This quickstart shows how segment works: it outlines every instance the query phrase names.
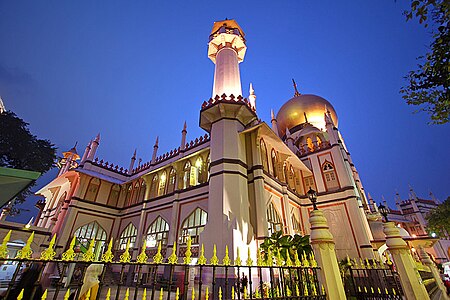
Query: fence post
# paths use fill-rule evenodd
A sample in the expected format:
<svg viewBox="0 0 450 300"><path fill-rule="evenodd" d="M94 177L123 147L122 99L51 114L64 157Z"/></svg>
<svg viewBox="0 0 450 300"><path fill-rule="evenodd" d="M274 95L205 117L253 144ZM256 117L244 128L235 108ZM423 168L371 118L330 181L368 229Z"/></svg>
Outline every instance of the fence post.
<svg viewBox="0 0 450 300"><path fill-rule="evenodd" d="M444 285L440 276L439 270L437 268L435 264L431 259L423 247L424 246L419 246L419 252L418 250L419 257L423 264L424 264L429 267L434 279L435 279L436 284L441 291L442 293L442 298L440 299L450 299L447 295L446 288Z"/></svg>
<svg viewBox="0 0 450 300"><path fill-rule="evenodd" d="M322 211L318 210L311 210L309 221L311 225L311 233L310 237L315 256L316 259L320 268L319 276L320 275L321 282L324 286L328 299L338 300L343 299L347 299L345 293L335 250L335 244L333 240L333 237L329 229L326 218L324 216Z"/></svg>
<svg viewBox="0 0 450 300"><path fill-rule="evenodd" d="M409 249L405 241L401 238L399 229L396 227L394 222L385 222L383 225L383 230L386 237L386 242L387 248L392 256L396 268L399 276L404 295L407 300L419 299L422 300L429 300L430 298L426 289L421 279L414 261L409 251Z"/></svg>

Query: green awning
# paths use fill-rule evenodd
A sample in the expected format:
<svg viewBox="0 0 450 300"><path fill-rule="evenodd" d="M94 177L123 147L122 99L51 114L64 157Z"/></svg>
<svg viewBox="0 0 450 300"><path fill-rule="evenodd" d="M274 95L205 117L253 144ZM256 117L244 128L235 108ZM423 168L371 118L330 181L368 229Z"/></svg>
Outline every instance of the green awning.
<svg viewBox="0 0 450 300"><path fill-rule="evenodd" d="M29 171L9 168L0 167L0 207L2 207L7 203L13 199L20 193L35 181L41 174L40 172Z"/></svg>

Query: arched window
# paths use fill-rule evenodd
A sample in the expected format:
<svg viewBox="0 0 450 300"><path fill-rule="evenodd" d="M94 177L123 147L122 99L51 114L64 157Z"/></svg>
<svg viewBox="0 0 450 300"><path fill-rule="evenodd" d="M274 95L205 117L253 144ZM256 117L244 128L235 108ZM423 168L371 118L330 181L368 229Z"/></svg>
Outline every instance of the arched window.
<svg viewBox="0 0 450 300"><path fill-rule="evenodd" d="M267 149L265 143L263 139L260 140L261 158L264 171L269 172L269 167L267 153Z"/></svg>
<svg viewBox="0 0 450 300"><path fill-rule="evenodd" d="M112 185L110 193L108 200L108 204L113 206L117 206L119 197L120 195L121 188L120 185L115 184L113 185Z"/></svg>
<svg viewBox="0 0 450 300"><path fill-rule="evenodd" d="M314 151L314 145L312 139L309 137L306 138L307 147L311 153L312 152Z"/></svg>
<svg viewBox="0 0 450 300"><path fill-rule="evenodd" d="M121 250L125 250L126 248L127 243L130 242L130 248L134 247L136 241L137 233L137 228L130 222L127 226L122 232L120 236L119 245L119 249Z"/></svg>
<svg viewBox="0 0 450 300"><path fill-rule="evenodd" d="M146 185L144 180L143 179L140 185L138 200L138 202L142 202L144 200L145 196L146 189Z"/></svg>
<svg viewBox="0 0 450 300"><path fill-rule="evenodd" d="M130 204L131 205L135 204L136 202L137 204L138 198L140 185L139 182L135 182L134 185L132 196L132 200Z"/></svg>
<svg viewBox="0 0 450 300"><path fill-rule="evenodd" d="M203 231L207 221L207 212L199 208L198 208L193 212L183 221L180 242L181 244L185 244L189 235L191 238L192 244L199 244L199 234Z"/></svg>
<svg viewBox="0 0 450 300"><path fill-rule="evenodd" d="M327 190L334 190L339 188L339 184L336 175L334 167L330 162L326 161L325 161L322 166L322 170L325 181L325 185Z"/></svg>
<svg viewBox="0 0 450 300"><path fill-rule="evenodd" d="M149 227L147 231L146 246L147 247L157 247L160 242L162 246L166 245L168 241L169 225L164 219L159 216Z"/></svg>
<svg viewBox="0 0 450 300"><path fill-rule="evenodd" d="M202 183L205 182L204 174L205 176L204 168L203 159L199 156L196 161L195 165L197 172L197 181L198 183Z"/></svg>
<svg viewBox="0 0 450 300"><path fill-rule="evenodd" d="M107 237L106 232L96 221L92 222L80 227L73 233L76 238L76 242L80 247L81 252L84 253L86 252L92 239L93 239L97 242L95 242L94 253L97 260L103 251L102 249L106 242Z"/></svg>
<svg viewBox="0 0 450 300"><path fill-rule="evenodd" d="M280 177L279 176L278 167L278 160L277 155L275 149L272 149L271 154L272 165L273 171L273 176L276 178Z"/></svg>
<svg viewBox="0 0 450 300"><path fill-rule="evenodd" d="M317 146L320 148L322 144L322 141L320 137L318 136L316 136Z"/></svg>
<svg viewBox="0 0 450 300"><path fill-rule="evenodd" d="M272 202L268 205L266 212L266 215L268 224L268 228L269 234L276 233L274 232L282 231L283 227L280 215L278 213Z"/></svg>
<svg viewBox="0 0 450 300"><path fill-rule="evenodd" d="M156 173L152 178L150 190L150 198L155 198L158 194L159 177Z"/></svg>
<svg viewBox="0 0 450 300"><path fill-rule="evenodd" d="M167 192L170 193L174 192L176 184L176 175L177 175L175 170L172 166L171 172L170 170L169 176Z"/></svg>
<svg viewBox="0 0 450 300"><path fill-rule="evenodd" d="M190 178L191 164L189 160L185 163L183 170L183 187L181 188L185 189L189 187L190 187Z"/></svg>
<svg viewBox="0 0 450 300"><path fill-rule="evenodd" d="M163 171L160 178L158 190L158 196L164 195L165 191L166 184L167 178L167 172L165 171Z"/></svg>
<svg viewBox="0 0 450 300"><path fill-rule="evenodd" d="M126 195L125 200L126 206L131 205L132 195L133 186L131 183L127 185L126 190Z"/></svg>
<svg viewBox="0 0 450 300"><path fill-rule="evenodd" d="M100 184L100 180L97 178L92 178L89 183L85 196L85 200L92 201L94 201L95 202L97 194L98 194Z"/></svg>
<svg viewBox="0 0 450 300"><path fill-rule="evenodd" d="M301 234L302 234L301 226L299 221L296 217L295 214L292 213L291 216L291 220L293 227L293 229L294 233Z"/></svg>

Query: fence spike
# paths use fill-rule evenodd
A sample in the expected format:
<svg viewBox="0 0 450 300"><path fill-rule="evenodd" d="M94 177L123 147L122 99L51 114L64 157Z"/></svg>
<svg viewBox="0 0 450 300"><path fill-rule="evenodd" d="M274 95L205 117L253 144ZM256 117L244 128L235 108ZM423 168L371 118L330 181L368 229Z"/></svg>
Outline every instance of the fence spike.
<svg viewBox="0 0 450 300"><path fill-rule="evenodd" d="M153 263L157 264L161 264L163 261L163 257L161 253L161 247L162 249L161 241L159 241L158 245L157 252L153 258Z"/></svg>
<svg viewBox="0 0 450 300"><path fill-rule="evenodd" d="M261 296L259 292L259 289L256 289L254 294L254 298L258 299L262 297Z"/></svg>
<svg viewBox="0 0 450 300"><path fill-rule="evenodd" d="M238 246L236 249L236 258L234 262L234 266L235 265L239 266L242 265L242 261L240 257L240 250Z"/></svg>
<svg viewBox="0 0 450 300"><path fill-rule="evenodd" d="M249 246L248 248L248 254L246 262L247 267L248 266L253 266L253 261L251 257L251 251Z"/></svg>
<svg viewBox="0 0 450 300"><path fill-rule="evenodd" d="M30 259L32 255L33 252L31 248L31 244L33 240L34 236L34 231L33 231L27 241L25 246L20 250L18 252L17 258L22 259Z"/></svg>
<svg viewBox="0 0 450 300"><path fill-rule="evenodd" d="M294 263L296 267L301 267L301 263L299 259L298 253L299 252L295 251L294 258Z"/></svg>
<svg viewBox="0 0 450 300"><path fill-rule="evenodd" d="M136 262L140 264L144 264L147 263L148 255L147 257L146 250L146 243L144 239L144 241L141 250L140 254L136 257Z"/></svg>
<svg viewBox="0 0 450 300"><path fill-rule="evenodd" d="M392 288L393 295L396 295L396 292L394 288Z"/></svg>
<svg viewBox="0 0 450 300"><path fill-rule="evenodd" d="M368 291L365 285L364 288L364 292L367 293L368 293Z"/></svg>
<svg viewBox="0 0 450 300"><path fill-rule="evenodd" d="M210 261L211 265L217 265L218 263L218 258L216 254L216 244L214 244L213 247L213 255Z"/></svg>
<svg viewBox="0 0 450 300"><path fill-rule="evenodd" d="M372 263L373 261L372 265L375 270L378 266L377 267L377 262L374 258L373 260Z"/></svg>
<svg viewBox="0 0 450 300"><path fill-rule="evenodd" d="M111 290L112 289L108 288L106 296L106 299L104 300L110 300L111 294Z"/></svg>
<svg viewBox="0 0 450 300"><path fill-rule="evenodd" d="M302 266L306 268L310 267L309 261L307 260L306 255L307 254L303 253L302 258Z"/></svg>
<svg viewBox="0 0 450 300"><path fill-rule="evenodd" d="M232 286L231 295L231 299L234 300L235 298L235 291L234 286Z"/></svg>
<svg viewBox="0 0 450 300"><path fill-rule="evenodd" d="M56 253L54 250L54 245L56 241L56 234L54 234L49 244L48 248L43 251L42 252L40 258L42 260L52 260L56 254Z"/></svg>
<svg viewBox="0 0 450 300"><path fill-rule="evenodd" d="M142 294L142 299L140 300L147 300L147 292L146 288L144 288L143 295Z"/></svg>
<svg viewBox="0 0 450 300"><path fill-rule="evenodd" d="M190 264L191 260L192 253L191 250L191 245L192 241L191 240L191 236L189 235L187 239L187 242L185 256L183 260L184 264Z"/></svg>
<svg viewBox="0 0 450 300"><path fill-rule="evenodd" d="M48 295L48 291L46 288L45 290L41 297L41 300L46 300Z"/></svg>
<svg viewBox="0 0 450 300"><path fill-rule="evenodd" d="M125 294L124 300L129 300L129 288L127 288Z"/></svg>
<svg viewBox="0 0 450 300"><path fill-rule="evenodd" d="M310 263L311 267L315 267L314 268L318 266L317 261L316 262L314 254L312 251L310 254Z"/></svg>
<svg viewBox="0 0 450 300"><path fill-rule="evenodd" d="M266 261L266 265L271 267L271 265L272 267L274 263L273 262L272 253L270 249L268 249L267 259Z"/></svg>
<svg viewBox="0 0 450 300"><path fill-rule="evenodd" d="M102 255L101 260L103 262L111 263L114 257L113 252L112 254L113 238L111 238L108 245L107 251Z"/></svg>
<svg viewBox="0 0 450 300"><path fill-rule="evenodd" d="M205 296L205 300L209 300L209 289L207 285L206 287Z"/></svg>
<svg viewBox="0 0 450 300"><path fill-rule="evenodd" d="M17 298L17 300L22 300L24 295L23 296L24 292L24 289L22 289Z"/></svg>
<svg viewBox="0 0 450 300"><path fill-rule="evenodd" d="M300 293L299 288L297 283L296 286L296 296L299 297L300 297Z"/></svg>
<svg viewBox="0 0 450 300"><path fill-rule="evenodd" d="M159 300L163 300L163 288L161 288L160 291L159 296Z"/></svg>
<svg viewBox="0 0 450 300"><path fill-rule="evenodd" d="M385 287L385 291L386 295L389 295L389 291L388 291L387 287Z"/></svg>
<svg viewBox="0 0 450 300"><path fill-rule="evenodd" d="M385 251L386 259L386 263L389 267L394 264L392 262L392 260L391 262L390 255L386 252Z"/></svg>
<svg viewBox="0 0 450 300"><path fill-rule="evenodd" d="M368 258L365 258L365 262L366 262L367 269L370 269L371 267L371 265L369 261L368 262Z"/></svg>
<svg viewBox="0 0 450 300"><path fill-rule="evenodd" d="M178 260L178 258L176 252L177 252L176 245L176 241L174 241L173 250L172 248L172 253L169 257L168 260L169 264L176 264Z"/></svg>
<svg viewBox="0 0 450 300"><path fill-rule="evenodd" d="M222 262L224 266L229 266L231 262L230 257L229 259L228 247L226 244L225 251L225 255Z"/></svg>
<svg viewBox="0 0 450 300"><path fill-rule="evenodd" d="M308 290L306 285L304 285L304 296L309 296Z"/></svg>
<svg viewBox="0 0 450 300"><path fill-rule="evenodd" d="M372 286L371 288L371 293L374 294L375 292Z"/></svg>
<svg viewBox="0 0 450 300"><path fill-rule="evenodd" d="M283 265L283 261L281 256L281 252L280 249L277 249L276 252L277 252L276 257L276 264L279 268L280 267Z"/></svg>
<svg viewBox="0 0 450 300"><path fill-rule="evenodd" d="M287 258L286 261L286 266L290 267L294 266L293 265L292 261L290 257L290 254L289 249L286 253Z"/></svg>
<svg viewBox="0 0 450 300"><path fill-rule="evenodd" d="M378 293L381 294L382 293L380 287L378 287Z"/></svg>
<svg viewBox="0 0 450 300"><path fill-rule="evenodd" d="M82 260L85 262L92 262L94 259L94 251L93 253L95 243L95 239L92 239L90 242L88 249L83 255Z"/></svg>
<svg viewBox="0 0 450 300"><path fill-rule="evenodd" d="M7 258L8 254L7 244L9 241L11 236L12 230L9 230L5 237L4 236L3 241L1 245L0 246L0 258Z"/></svg>
<svg viewBox="0 0 450 300"><path fill-rule="evenodd" d="M289 286L286 285L286 296L288 296L288 297L292 296L292 293L290 289L289 290Z"/></svg>
<svg viewBox="0 0 450 300"><path fill-rule="evenodd" d="M361 269L365 269L365 265L362 259L363 258L359 258L360 262L360 265Z"/></svg>
<svg viewBox="0 0 450 300"><path fill-rule="evenodd" d="M358 286L358 292L361 293L362 291L360 286Z"/></svg>
<svg viewBox="0 0 450 300"><path fill-rule="evenodd" d="M356 258L354 259L353 260L353 265L355 269L358 269L359 267L358 263Z"/></svg>
<svg viewBox="0 0 450 300"><path fill-rule="evenodd" d="M131 256L129 252L130 244L130 239L128 239L125 250L120 256L120 260L118 260L122 263L129 263L131 260Z"/></svg>
<svg viewBox="0 0 450 300"><path fill-rule="evenodd" d="M65 261L69 261L74 260L75 256L74 247L75 247L76 237L74 236L71 241L69 246L68 250L65 251L62 255L62 260Z"/></svg>
<svg viewBox="0 0 450 300"><path fill-rule="evenodd" d="M247 291L247 287L245 286L244 285L243 295L243 299L248 299Z"/></svg>
<svg viewBox="0 0 450 300"><path fill-rule="evenodd" d="M322 295L325 295L326 294L324 285L323 284L321 285Z"/></svg>
<svg viewBox="0 0 450 300"><path fill-rule="evenodd" d="M317 290L315 285L313 282L312 287L312 296L317 296Z"/></svg>
<svg viewBox="0 0 450 300"><path fill-rule="evenodd" d="M257 254L257 266L261 267L265 265L265 264L260 251L258 251Z"/></svg>
<svg viewBox="0 0 450 300"><path fill-rule="evenodd" d="M64 296L63 300L68 300L70 296L70 288L68 288ZM108 300L110 299L105 299Z"/></svg>
<svg viewBox="0 0 450 300"><path fill-rule="evenodd" d="M175 300L179 300L179 288L177 287L175 296Z"/></svg>
<svg viewBox="0 0 450 300"><path fill-rule="evenodd" d="M276 291L276 296L279 297L280 297L281 293L280 295L280 290L278 285L277 284Z"/></svg>
<svg viewBox="0 0 450 300"><path fill-rule="evenodd" d="M207 262L206 257L204 255L204 246L202 242L200 253L200 255L197 262L199 266L200 265L205 265Z"/></svg>
<svg viewBox="0 0 450 300"><path fill-rule="evenodd" d="M192 289L191 300L195 300L195 288L193 287Z"/></svg>
<svg viewBox="0 0 450 300"><path fill-rule="evenodd" d="M222 300L222 290L220 286L219 285L219 290L218 294L219 300Z"/></svg>

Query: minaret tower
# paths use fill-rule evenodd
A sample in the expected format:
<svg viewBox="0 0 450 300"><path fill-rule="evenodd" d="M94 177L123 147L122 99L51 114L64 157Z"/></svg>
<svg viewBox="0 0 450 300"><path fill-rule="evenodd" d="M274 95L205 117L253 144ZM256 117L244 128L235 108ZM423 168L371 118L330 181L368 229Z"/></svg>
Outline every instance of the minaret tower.
<svg viewBox="0 0 450 300"><path fill-rule="evenodd" d="M242 97L238 63L243 60L246 48L243 31L235 20L225 20L214 23L208 47L208 55L215 64L215 68L213 98L203 103L200 115L200 127L210 133L210 157L211 161L209 186L208 213L208 222L200 237L200 242L205 244L205 251L211 251L213 244L217 244L217 256L223 256L226 245L230 250L230 257L234 257L236 247L246 247L250 245L255 245L250 223L250 205L248 196L246 143L240 134L247 126L257 119L255 109L248 100ZM212 255L206 252L205 256Z"/></svg>
<svg viewBox="0 0 450 300"><path fill-rule="evenodd" d="M208 56L215 64L214 83L212 97L213 98L217 95L225 94L228 96L233 95L236 97L242 94L239 67L239 63L243 61L245 55L246 49L244 34L237 22L233 20L225 20L223 21L215 22L209 39Z"/></svg>

